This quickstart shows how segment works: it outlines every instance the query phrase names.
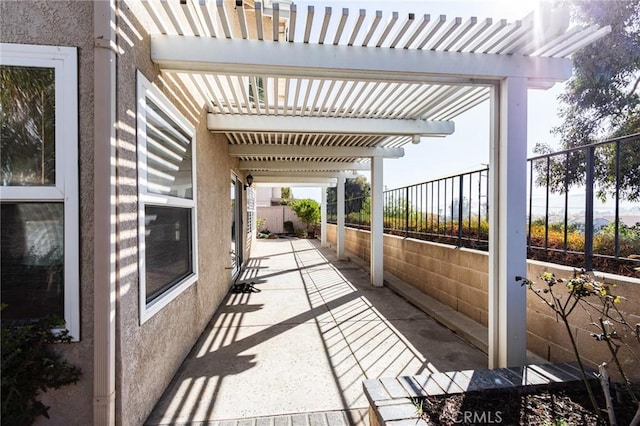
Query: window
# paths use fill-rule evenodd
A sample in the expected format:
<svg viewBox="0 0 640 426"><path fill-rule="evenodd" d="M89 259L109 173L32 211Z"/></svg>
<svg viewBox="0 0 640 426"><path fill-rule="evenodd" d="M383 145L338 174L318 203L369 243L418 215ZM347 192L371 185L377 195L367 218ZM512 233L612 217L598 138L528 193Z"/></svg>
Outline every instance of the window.
<svg viewBox="0 0 640 426"><path fill-rule="evenodd" d="M195 130L157 88L138 71L138 113L137 118L138 158L139 224L140 317L141 324L153 316L197 280L196 204L195 193Z"/></svg>
<svg viewBox="0 0 640 426"><path fill-rule="evenodd" d="M2 320L30 321L54 315L64 319L72 337L77 340L80 336L79 315L79 235L78 212L78 131L77 86L77 48L67 47L9 44L2 43L0 61L0 165L1 169L0 184L0 259L1 301L8 305L1 313Z"/></svg>

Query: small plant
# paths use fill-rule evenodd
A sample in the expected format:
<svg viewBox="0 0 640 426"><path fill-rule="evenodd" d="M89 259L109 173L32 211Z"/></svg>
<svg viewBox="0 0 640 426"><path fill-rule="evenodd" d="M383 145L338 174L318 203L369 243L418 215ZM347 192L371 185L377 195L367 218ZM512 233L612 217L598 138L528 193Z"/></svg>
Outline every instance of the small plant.
<svg viewBox="0 0 640 426"><path fill-rule="evenodd" d="M61 320L42 319L36 322L20 323L3 320L1 326L2 363L1 368L1 391L2 425L25 425L32 424L38 416L49 418L48 413L49 408L36 398L40 392L46 392L48 388L55 389L78 381L81 375L81 370L68 362L52 349L52 343L68 343L72 340L67 329L51 329L63 324Z"/></svg>
<svg viewBox="0 0 640 426"><path fill-rule="evenodd" d="M305 230L297 230L296 232L296 236L299 238L305 238L305 240L308 236L308 232Z"/></svg>
<svg viewBox="0 0 640 426"><path fill-rule="evenodd" d="M597 330L590 335L597 341L605 342L610 353L613 362L623 380L623 386L638 410L631 425L636 425L640 423L640 403L618 357L619 350L623 345L628 346L623 337L632 336L633 340L640 342L640 324L632 325L628 323L623 312L619 310L618 306L625 298L612 293L612 287L596 280L594 276L583 271L576 271L572 278L566 279L558 278L552 273L543 273L540 277L544 285L538 288L531 280L517 276L515 281L520 281L542 301L555 312L556 316L563 322L571 343L573 351L579 366L589 398L596 413L601 417L601 412L589 383L569 320L569 315L579 307L584 309L591 319L591 325ZM609 396L607 363L601 363L600 368L600 379L605 396ZM611 424L616 424L615 415L610 405L610 398L607 398L607 410ZM636 351L630 350L630 353L637 355Z"/></svg>
<svg viewBox="0 0 640 426"><path fill-rule="evenodd" d="M425 399L416 397L417 398L411 397L411 401L414 406L416 409L416 413L419 417L421 419L426 419L426 415L424 407L424 400Z"/></svg>
<svg viewBox="0 0 640 426"><path fill-rule="evenodd" d="M268 229L266 229L266 222L267 222L266 218L262 217L257 217L256 220L256 226L258 231L262 233L269 233Z"/></svg>

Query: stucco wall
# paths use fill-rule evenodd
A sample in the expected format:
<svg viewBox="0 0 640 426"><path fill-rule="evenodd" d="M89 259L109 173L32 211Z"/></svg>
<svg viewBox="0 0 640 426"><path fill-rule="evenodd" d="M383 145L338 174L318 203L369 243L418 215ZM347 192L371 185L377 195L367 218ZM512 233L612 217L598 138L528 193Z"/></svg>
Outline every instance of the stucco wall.
<svg viewBox="0 0 640 426"><path fill-rule="evenodd" d="M55 349L63 353L66 359L82 368L82 377L79 383L42 394L39 398L50 408L50 421L41 417L37 424L86 425L92 423L93 366L93 238L93 135L93 2L64 1L46 2L27 2L1 1L0 6L0 42L11 43L69 46L78 48L79 122L80 242L80 341L67 345L58 345Z"/></svg>
<svg viewBox="0 0 640 426"><path fill-rule="evenodd" d="M390 273L439 301L453 308L485 326L488 322L488 253L445 245L389 235L384 235L384 270ZM527 295L528 348L537 354L554 362L571 361L575 359L563 324L556 321L552 311L532 294ZM585 311L575 311L570 318L572 328L577 334L578 347L583 357L593 366L610 358L605 343L595 341L590 333L596 330L589 326L592 321ZM632 325L640 323L640 280L606 274L604 278L605 282L616 286L615 291L628 299L621 304L621 308L630 314L628 319ZM347 252L364 260L369 261L370 232L346 227L345 234L345 248ZM573 272L573 268L528 260L527 276L535 282L543 272L553 272L559 277L569 277ZM634 359L625 347L620 353L628 373L640 381L640 370L633 368ZM328 225L328 241L336 242L336 225Z"/></svg>
<svg viewBox="0 0 640 426"><path fill-rule="evenodd" d="M118 425L137 425L143 423L184 359L196 341L230 286L229 253L231 218L229 207L229 195L230 173L238 164L228 156L226 139L221 135L213 135L206 129L206 109L185 102L181 91L150 62L149 39L137 18L147 16L141 9L140 2L120 2L120 29L126 37L120 37L122 51L118 57L118 117L120 124L118 136L118 169L119 277L117 383ZM137 174L135 169L136 155L136 70L141 71L147 79L159 87L163 92L196 128L197 150L197 210L199 277L198 281L145 323L139 324L139 306L137 232Z"/></svg>

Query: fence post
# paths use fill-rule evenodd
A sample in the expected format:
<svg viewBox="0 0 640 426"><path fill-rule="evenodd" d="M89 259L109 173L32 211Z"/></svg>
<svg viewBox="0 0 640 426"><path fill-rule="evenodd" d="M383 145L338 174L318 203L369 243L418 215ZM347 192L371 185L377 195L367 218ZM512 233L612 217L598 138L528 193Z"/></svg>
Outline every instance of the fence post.
<svg viewBox="0 0 640 426"><path fill-rule="evenodd" d="M620 254L619 228L620 222L619 215L620 193L620 142L619 140L615 142L616 158L616 176L615 205L615 233L614 250L615 258L618 259Z"/></svg>
<svg viewBox="0 0 640 426"><path fill-rule="evenodd" d="M564 236L563 234L564 242L563 246L565 253L568 251L568 226L569 210L568 205L569 179L568 175L570 163L569 162L570 155L571 154L567 153L565 161L564 191Z"/></svg>
<svg viewBox="0 0 640 426"><path fill-rule="evenodd" d="M406 187L405 190L405 238L409 237L408 236L409 220L409 187Z"/></svg>
<svg viewBox="0 0 640 426"><path fill-rule="evenodd" d="M549 210L550 188L550 157L546 157L546 186L545 209L545 241L544 248L546 253L548 252L549 244Z"/></svg>
<svg viewBox="0 0 640 426"><path fill-rule="evenodd" d="M528 202L529 206L528 223L527 246L528 250L532 245L531 237L532 235L532 224L533 212L532 210L533 206L532 202L533 196L533 183L534 179L533 168L533 161L528 159L529 167L529 198Z"/></svg>
<svg viewBox="0 0 640 426"><path fill-rule="evenodd" d="M585 260L584 266L586 271L593 271L593 236L594 232L593 225L593 218L594 214L593 210L594 204L594 179L595 147L593 146L587 147L586 170L585 219L585 242L584 246Z"/></svg>
<svg viewBox="0 0 640 426"><path fill-rule="evenodd" d="M462 247L462 226L463 204L463 191L464 175L460 175L459 180L459 188L458 223L458 247Z"/></svg>

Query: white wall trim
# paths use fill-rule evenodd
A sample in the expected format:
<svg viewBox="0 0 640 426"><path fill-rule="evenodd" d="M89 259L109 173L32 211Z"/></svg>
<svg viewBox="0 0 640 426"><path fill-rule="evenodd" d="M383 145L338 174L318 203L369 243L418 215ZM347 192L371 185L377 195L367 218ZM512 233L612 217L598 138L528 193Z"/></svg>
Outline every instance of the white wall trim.
<svg viewBox="0 0 640 426"><path fill-rule="evenodd" d="M80 340L81 331L80 327L79 272L79 200L78 177L78 79L77 48L71 47L0 43L1 61L2 65L55 68L55 121L56 125L55 134L55 186L27 187L22 186L0 187L0 200L14 202L35 201L64 203L64 315L65 325L74 341Z"/></svg>

